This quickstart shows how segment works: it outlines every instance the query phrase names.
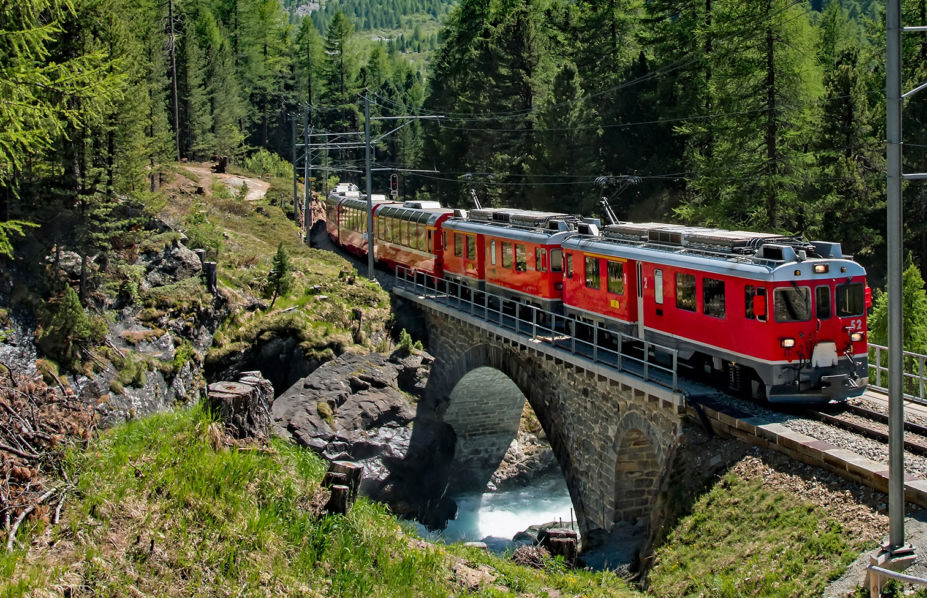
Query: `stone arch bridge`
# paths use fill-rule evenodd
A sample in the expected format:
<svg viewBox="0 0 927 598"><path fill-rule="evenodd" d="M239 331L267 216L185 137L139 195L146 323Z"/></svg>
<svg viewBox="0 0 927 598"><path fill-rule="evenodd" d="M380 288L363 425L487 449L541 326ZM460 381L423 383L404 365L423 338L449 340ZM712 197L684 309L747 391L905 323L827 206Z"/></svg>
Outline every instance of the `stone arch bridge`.
<svg viewBox="0 0 927 598"><path fill-rule="evenodd" d="M641 523L652 533L653 523L660 519L661 500L671 475L672 461L682 438L686 408L684 395L515 332L424 297L414 291L396 287L393 294L419 309L428 338L428 350L435 358L425 395L419 405L412 443L420 426L450 426L455 438L452 461L447 467L451 488L483 488L499 464L517 432L525 400L531 405L547 436L567 484L580 530L584 535L595 529L609 532L620 522ZM488 368L498 372L490 383L471 384L473 373ZM506 392L505 385L515 385L521 393Z"/></svg>

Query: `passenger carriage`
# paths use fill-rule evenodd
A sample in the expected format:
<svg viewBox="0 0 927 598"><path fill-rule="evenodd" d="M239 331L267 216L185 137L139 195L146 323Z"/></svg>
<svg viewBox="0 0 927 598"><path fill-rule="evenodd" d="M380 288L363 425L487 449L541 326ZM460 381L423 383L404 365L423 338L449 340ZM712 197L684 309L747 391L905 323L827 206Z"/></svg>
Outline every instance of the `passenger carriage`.
<svg viewBox="0 0 927 598"><path fill-rule="evenodd" d="M487 209L470 210L466 220L451 219L444 226L446 246L444 258L445 277L460 281L468 286L554 311L559 310L562 298L563 266L561 243L565 238L578 232L595 233L597 221L585 221L578 217L565 214L511 209Z"/></svg>
<svg viewBox="0 0 927 598"><path fill-rule="evenodd" d="M376 256L379 261L392 269L402 266L411 270L441 277L442 273L443 244L440 232L444 222L455 214L455 210L441 207L440 203L427 201L407 201L401 204L382 204L375 212L374 226L376 241ZM462 211L456 211L458 216L462 215Z"/></svg>
<svg viewBox="0 0 927 598"><path fill-rule="evenodd" d="M331 190L325 200L326 226L326 231L330 239L337 244L339 243L339 208L342 202L348 198L359 198L360 194L357 186L352 183L339 183L335 188Z"/></svg>
<svg viewBox="0 0 927 598"><path fill-rule="evenodd" d="M338 206L337 212L338 232L338 243L348 251L362 257L367 255L368 245L367 229L368 225L368 204L366 196L362 195L358 198L348 197L342 200ZM396 203L387 200L385 195L372 195L371 203L374 215L381 206ZM377 259L376 246L374 246L374 259Z"/></svg>

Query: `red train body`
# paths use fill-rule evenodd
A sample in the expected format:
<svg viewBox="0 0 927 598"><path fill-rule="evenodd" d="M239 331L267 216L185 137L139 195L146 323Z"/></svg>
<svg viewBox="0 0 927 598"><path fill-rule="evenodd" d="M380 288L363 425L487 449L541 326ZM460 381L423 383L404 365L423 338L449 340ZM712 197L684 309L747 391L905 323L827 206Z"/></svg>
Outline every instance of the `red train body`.
<svg viewBox="0 0 927 598"><path fill-rule="evenodd" d="M389 268L404 267L462 283L476 292L484 291L593 322L609 331L674 348L684 366L722 381L732 390L777 402L825 402L862 394L868 382L866 313L871 301L862 266L842 256L839 243L809 243L775 235L650 223L609 225L600 231L596 220L561 214L509 209L482 209L455 213L431 203L374 201L374 257ZM367 209L363 198L332 195L328 200L329 234L348 251L366 253L365 222L352 211Z"/></svg>

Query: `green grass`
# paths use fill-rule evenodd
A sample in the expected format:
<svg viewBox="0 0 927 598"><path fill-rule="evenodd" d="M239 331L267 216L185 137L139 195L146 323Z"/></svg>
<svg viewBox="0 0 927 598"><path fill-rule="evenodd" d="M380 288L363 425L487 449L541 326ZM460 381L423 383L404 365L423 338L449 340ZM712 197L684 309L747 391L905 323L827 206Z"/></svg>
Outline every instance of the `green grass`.
<svg viewBox="0 0 927 598"><path fill-rule="evenodd" d="M382 505L360 499L348 515L315 518L307 508L325 469L322 461L309 452L280 441L268 449L215 448L215 426L205 412L196 408L134 421L103 434L86 452L70 454L66 466L70 478L78 480L62 525L49 530L33 526L31 533L41 538L26 557L22 551L0 556L0 595L51 594L188 596L192 595L395 596L447 596L468 593L456 580L455 567L485 568L491 577L472 592L476 596L543 595L553 589L584 596L630 596L626 586L612 575L565 571L552 562L548 572L523 568L503 559L460 546L430 545L408 536Z"/></svg>
<svg viewBox="0 0 927 598"><path fill-rule="evenodd" d="M655 565L649 576L650 591L659 596L703 596L726 597L755 596L819 596L828 583L837 578L866 546L821 509L783 492L764 489L761 480L742 480L729 473L695 504L690 515L682 520L655 554Z"/></svg>

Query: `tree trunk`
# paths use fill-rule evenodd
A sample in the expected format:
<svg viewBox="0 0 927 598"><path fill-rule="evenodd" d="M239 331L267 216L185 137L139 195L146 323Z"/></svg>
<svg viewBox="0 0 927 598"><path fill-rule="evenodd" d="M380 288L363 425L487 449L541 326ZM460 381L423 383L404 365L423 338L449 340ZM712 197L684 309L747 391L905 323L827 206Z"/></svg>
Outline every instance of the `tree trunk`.
<svg viewBox="0 0 927 598"><path fill-rule="evenodd" d="M175 50L175 41L173 17L173 0L168 0L169 45L172 83L174 124L176 160L180 162L180 140L179 117L179 110L178 89Z"/></svg>
<svg viewBox="0 0 927 598"><path fill-rule="evenodd" d="M765 138L766 142L767 160L766 171L767 177L766 188L766 207L769 226L775 229L778 221L777 212L776 187L772 179L778 170L777 159L777 130L774 53L774 39L772 27L766 29L766 65L767 69L766 86L767 119ZM772 9L767 1L767 16Z"/></svg>
<svg viewBox="0 0 927 598"><path fill-rule="evenodd" d="M706 34L704 50L705 54L705 74L706 94L705 103L706 117L710 112L712 107L710 85L712 77L712 70L710 64L710 57L713 51L711 36L712 17L711 0L705 0L705 18Z"/></svg>

